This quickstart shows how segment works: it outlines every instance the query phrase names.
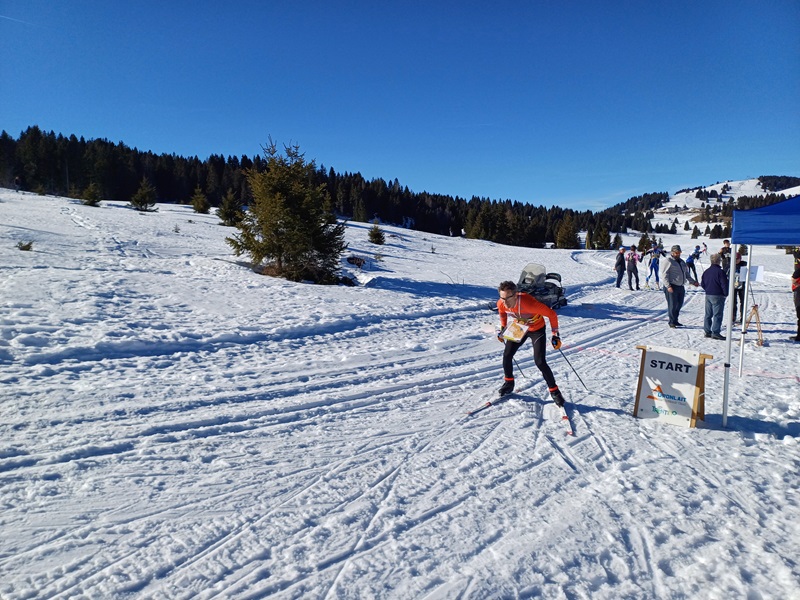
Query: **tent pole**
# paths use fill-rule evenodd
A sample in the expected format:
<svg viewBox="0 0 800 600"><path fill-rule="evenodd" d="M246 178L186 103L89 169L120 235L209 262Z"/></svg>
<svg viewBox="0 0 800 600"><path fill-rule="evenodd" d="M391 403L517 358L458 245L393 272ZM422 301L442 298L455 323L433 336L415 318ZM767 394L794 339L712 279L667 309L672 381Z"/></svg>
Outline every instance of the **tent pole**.
<svg viewBox="0 0 800 600"><path fill-rule="evenodd" d="M740 378L742 376L745 341L744 339L746 334L746 322L744 317L747 313L747 306L748 292L751 291L750 284L750 278L753 247L752 245L748 245L748 263L744 286L745 293L742 303L742 317L740 343L739 372L738 373Z"/></svg>
<svg viewBox="0 0 800 600"><path fill-rule="evenodd" d="M732 302L734 291L734 278L729 270L729 286L727 308L725 312L727 328L726 343L726 356L724 366L723 414L722 417L722 424L723 428L727 426L727 421L729 390L731 361L732 347L733 321L733 309ZM732 250L736 248L733 238L731 238L731 244ZM735 254L732 255L732 262L735 269Z"/></svg>

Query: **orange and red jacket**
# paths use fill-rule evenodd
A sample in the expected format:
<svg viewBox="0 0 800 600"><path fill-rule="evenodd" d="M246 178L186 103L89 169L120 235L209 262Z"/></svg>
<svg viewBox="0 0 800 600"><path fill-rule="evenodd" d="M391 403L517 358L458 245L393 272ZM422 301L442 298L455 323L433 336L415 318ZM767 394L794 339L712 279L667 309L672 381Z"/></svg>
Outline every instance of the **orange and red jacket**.
<svg viewBox="0 0 800 600"><path fill-rule="evenodd" d="M556 312L528 294L524 292L518 292L516 305L513 308L507 309L502 299L497 300L497 305L502 329L506 328L509 316L519 321L525 322L529 327L529 331L536 331L545 328L544 317L546 317L550 320L551 330L558 330L558 318Z"/></svg>

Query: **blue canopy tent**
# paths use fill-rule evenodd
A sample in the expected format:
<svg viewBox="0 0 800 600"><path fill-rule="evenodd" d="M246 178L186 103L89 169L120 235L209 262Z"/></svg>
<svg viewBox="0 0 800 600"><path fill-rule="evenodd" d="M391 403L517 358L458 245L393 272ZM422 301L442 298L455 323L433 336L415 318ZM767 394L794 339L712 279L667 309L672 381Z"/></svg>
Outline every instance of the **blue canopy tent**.
<svg viewBox="0 0 800 600"><path fill-rule="evenodd" d="M800 245L800 195L766 207L744 211L733 210L731 242L732 248L736 248L738 243L750 246L748 253L752 264L752 245ZM727 337L724 379L723 414L723 428L727 423L727 417L729 382L733 327L733 318L732 303L728 302ZM734 291L734 277L731 275L728 298L732 298ZM749 287L749 269L745 285L745 302L747 297L747 287Z"/></svg>
<svg viewBox="0 0 800 600"><path fill-rule="evenodd" d="M732 240L739 244L756 245L793 245L800 244L800 195L766 207L744 211L733 210Z"/></svg>

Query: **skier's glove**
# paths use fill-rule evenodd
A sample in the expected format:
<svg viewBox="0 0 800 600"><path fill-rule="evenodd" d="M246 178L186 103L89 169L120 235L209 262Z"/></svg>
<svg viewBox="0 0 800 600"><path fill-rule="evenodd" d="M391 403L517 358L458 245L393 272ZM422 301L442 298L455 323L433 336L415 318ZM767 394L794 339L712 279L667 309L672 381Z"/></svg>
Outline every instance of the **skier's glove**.
<svg viewBox="0 0 800 600"><path fill-rule="evenodd" d="M554 349L560 349L562 345L562 343L559 335L557 334L556 334L552 336L551 342Z"/></svg>
<svg viewBox="0 0 800 600"><path fill-rule="evenodd" d="M500 330L497 334L497 338L501 343L505 343L506 340L505 339L503 336L503 332L501 331Z"/></svg>

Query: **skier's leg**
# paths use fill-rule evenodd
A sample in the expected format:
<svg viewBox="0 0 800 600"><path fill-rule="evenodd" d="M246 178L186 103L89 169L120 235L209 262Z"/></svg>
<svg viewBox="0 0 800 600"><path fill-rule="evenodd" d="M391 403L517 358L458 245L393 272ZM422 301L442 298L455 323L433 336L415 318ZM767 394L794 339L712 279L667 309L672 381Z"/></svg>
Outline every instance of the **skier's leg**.
<svg viewBox="0 0 800 600"><path fill-rule="evenodd" d="M516 342L508 340L506 341L503 355L503 366L504 376L506 380L514 380L513 365L513 358L517 351L524 341L525 337L521 342Z"/></svg>
<svg viewBox="0 0 800 600"><path fill-rule="evenodd" d="M534 360L537 367L541 372L550 390L557 389L555 378L549 366L546 361L546 353L545 330L543 329L533 334L532 340Z"/></svg>

